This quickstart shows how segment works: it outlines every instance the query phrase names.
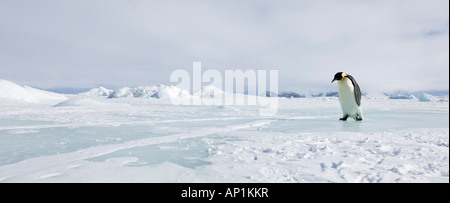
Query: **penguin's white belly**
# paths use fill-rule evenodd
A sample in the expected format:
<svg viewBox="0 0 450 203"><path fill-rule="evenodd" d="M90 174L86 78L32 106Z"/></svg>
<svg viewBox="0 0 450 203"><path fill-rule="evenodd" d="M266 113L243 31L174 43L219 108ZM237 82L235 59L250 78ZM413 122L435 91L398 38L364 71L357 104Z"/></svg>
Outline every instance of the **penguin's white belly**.
<svg viewBox="0 0 450 203"><path fill-rule="evenodd" d="M343 80L338 82L339 92L339 98L343 114L348 116L352 118L356 118L359 115L362 119L363 117L362 112L362 108L357 104L355 96L354 89L352 82L349 79L345 78Z"/></svg>

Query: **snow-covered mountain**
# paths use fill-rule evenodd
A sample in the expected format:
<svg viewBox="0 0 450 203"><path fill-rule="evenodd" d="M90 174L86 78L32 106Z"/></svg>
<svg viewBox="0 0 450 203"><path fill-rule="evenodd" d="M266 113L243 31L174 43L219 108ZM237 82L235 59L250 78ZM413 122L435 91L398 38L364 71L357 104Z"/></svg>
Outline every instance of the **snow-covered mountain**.
<svg viewBox="0 0 450 203"><path fill-rule="evenodd" d="M4 104L6 103L11 104L23 103L46 104L55 104L63 101L69 99L64 95L55 93L37 89L27 86L21 86L15 83L5 80L0 79L0 102Z"/></svg>

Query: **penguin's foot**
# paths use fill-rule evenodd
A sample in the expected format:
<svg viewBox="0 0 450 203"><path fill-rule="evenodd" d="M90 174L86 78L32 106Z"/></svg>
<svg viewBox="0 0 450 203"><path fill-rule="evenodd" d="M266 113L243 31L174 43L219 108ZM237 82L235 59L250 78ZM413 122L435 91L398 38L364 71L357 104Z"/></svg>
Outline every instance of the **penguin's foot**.
<svg viewBox="0 0 450 203"><path fill-rule="evenodd" d="M357 115L355 119L357 121L362 121L364 119L359 115Z"/></svg>
<svg viewBox="0 0 450 203"><path fill-rule="evenodd" d="M349 116L347 115L345 115L345 116L339 119L339 121L346 121Z"/></svg>

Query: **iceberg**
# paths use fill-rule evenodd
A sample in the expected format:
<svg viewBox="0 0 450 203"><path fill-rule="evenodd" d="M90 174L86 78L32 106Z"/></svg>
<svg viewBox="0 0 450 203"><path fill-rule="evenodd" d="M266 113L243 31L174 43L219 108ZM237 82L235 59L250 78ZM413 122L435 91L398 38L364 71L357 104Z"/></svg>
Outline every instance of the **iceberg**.
<svg viewBox="0 0 450 203"><path fill-rule="evenodd" d="M439 100L435 97L429 94L425 93L421 93L417 95L417 99L418 98L420 102L430 102L437 101Z"/></svg>
<svg viewBox="0 0 450 203"><path fill-rule="evenodd" d="M155 86L143 86L134 88L126 87L121 88L114 91L102 87L94 88L87 92L79 94L85 96L105 96L110 99L117 98L167 98L181 96L190 96L189 92L174 86L157 85Z"/></svg>
<svg viewBox="0 0 450 203"><path fill-rule="evenodd" d="M144 98L148 98L155 97L155 93L156 95L160 89L164 87L164 85L160 85L156 86L147 86L134 88L131 90L133 94L133 97Z"/></svg>
<svg viewBox="0 0 450 203"><path fill-rule="evenodd" d="M184 90L175 86L163 86L154 97L157 98L170 98L183 97L190 96L189 92L186 90Z"/></svg>
<svg viewBox="0 0 450 203"><path fill-rule="evenodd" d="M278 93L278 97L293 98L305 98L305 95L304 94L300 94L295 92L289 91L283 91Z"/></svg>
<svg viewBox="0 0 450 203"><path fill-rule="evenodd" d="M388 98L391 99L413 99L417 98L413 95L408 93L392 93L391 95L390 93Z"/></svg>
<svg viewBox="0 0 450 203"><path fill-rule="evenodd" d="M89 96L104 96L108 97L115 91L108 89L107 89L103 87L96 87L98 88L94 88L86 92L82 93L80 93L80 95Z"/></svg>
<svg viewBox="0 0 450 203"><path fill-rule="evenodd" d="M109 98L120 98L129 97L133 97L133 92L132 94L131 88L127 87L122 87L124 88L121 88L111 93L108 97Z"/></svg>

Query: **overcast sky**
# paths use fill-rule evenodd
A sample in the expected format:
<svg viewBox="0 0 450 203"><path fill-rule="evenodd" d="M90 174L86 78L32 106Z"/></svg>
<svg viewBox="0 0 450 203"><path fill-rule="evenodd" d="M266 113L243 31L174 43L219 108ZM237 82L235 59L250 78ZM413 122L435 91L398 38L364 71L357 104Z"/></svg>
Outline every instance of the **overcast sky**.
<svg viewBox="0 0 450 203"><path fill-rule="evenodd" d="M389 90L449 90L449 0L443 0L229 0L144 0L0 0L0 78L40 88L69 87L91 87L102 85L117 87L168 84L171 72L177 69L185 69L191 73L193 61L201 61L203 71L210 69L224 70L229 69L275 69L279 71L279 89L300 91L337 89L331 82L336 72L343 71L354 76L364 91Z"/></svg>

